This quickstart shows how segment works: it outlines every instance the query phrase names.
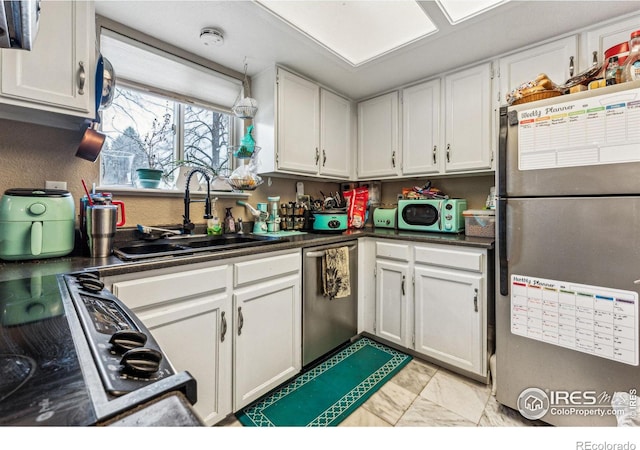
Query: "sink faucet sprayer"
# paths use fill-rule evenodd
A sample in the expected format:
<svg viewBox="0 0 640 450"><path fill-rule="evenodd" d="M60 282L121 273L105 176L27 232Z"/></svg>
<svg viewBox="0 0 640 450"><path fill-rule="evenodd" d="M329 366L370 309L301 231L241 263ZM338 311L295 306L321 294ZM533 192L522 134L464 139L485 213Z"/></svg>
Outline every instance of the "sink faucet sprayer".
<svg viewBox="0 0 640 450"><path fill-rule="evenodd" d="M206 171L200 168L193 168L188 174L186 178L186 182L184 202L183 227L182 228L183 234L191 234L196 225L191 222L189 217L190 203L193 202L200 202L204 201L205 205L205 212L204 219L212 219L212 213L210 197L210 178ZM201 173L205 178L207 185L207 194L205 200L191 200L189 188L191 177L197 172Z"/></svg>

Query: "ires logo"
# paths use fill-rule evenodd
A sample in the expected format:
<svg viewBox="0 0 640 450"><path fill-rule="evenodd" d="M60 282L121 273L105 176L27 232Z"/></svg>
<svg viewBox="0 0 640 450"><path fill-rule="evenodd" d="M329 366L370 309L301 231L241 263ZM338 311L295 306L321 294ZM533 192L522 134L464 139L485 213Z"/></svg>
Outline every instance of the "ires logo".
<svg viewBox="0 0 640 450"><path fill-rule="evenodd" d="M528 388L523 390L519 396L517 402L518 409L522 416L531 420L536 420L545 416L549 410L550 404L549 398L545 392L538 388Z"/></svg>
<svg viewBox="0 0 640 450"><path fill-rule="evenodd" d="M549 391L548 394L550 402L553 406L591 406L610 402L611 398L609 395L604 392L598 396L597 392L593 391L574 391L570 392L566 391Z"/></svg>
<svg viewBox="0 0 640 450"><path fill-rule="evenodd" d="M548 413L555 415L571 415L588 416L595 415L599 416L614 415L618 413L611 406L612 397L606 392L599 392L591 390L578 390L574 391L552 390L545 391L538 388L527 388L520 393L517 402L517 407L523 417L532 420L540 419ZM629 394L629 406L636 407L636 392L633 388Z"/></svg>

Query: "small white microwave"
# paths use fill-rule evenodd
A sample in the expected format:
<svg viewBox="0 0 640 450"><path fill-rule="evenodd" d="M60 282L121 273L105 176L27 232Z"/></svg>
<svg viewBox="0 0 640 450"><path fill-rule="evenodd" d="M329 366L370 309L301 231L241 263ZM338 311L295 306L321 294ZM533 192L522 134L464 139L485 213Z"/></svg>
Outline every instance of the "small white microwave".
<svg viewBox="0 0 640 450"><path fill-rule="evenodd" d="M397 226L399 230L423 231L432 232L459 233L464 230L465 224L462 212L467 209L467 201L464 199L414 199L410 200L398 200L398 213Z"/></svg>

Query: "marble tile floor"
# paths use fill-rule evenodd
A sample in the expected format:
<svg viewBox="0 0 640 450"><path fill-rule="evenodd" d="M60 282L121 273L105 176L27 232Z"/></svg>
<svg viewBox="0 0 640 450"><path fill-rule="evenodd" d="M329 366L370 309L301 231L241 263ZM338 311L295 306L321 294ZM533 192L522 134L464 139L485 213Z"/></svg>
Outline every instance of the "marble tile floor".
<svg viewBox="0 0 640 450"><path fill-rule="evenodd" d="M491 394L491 386L480 383L424 361L415 358L370 398L338 426L347 427L476 427L537 426L546 424L538 421L530 421L522 417L518 412L499 404ZM224 426L242 426L233 415L217 425Z"/></svg>

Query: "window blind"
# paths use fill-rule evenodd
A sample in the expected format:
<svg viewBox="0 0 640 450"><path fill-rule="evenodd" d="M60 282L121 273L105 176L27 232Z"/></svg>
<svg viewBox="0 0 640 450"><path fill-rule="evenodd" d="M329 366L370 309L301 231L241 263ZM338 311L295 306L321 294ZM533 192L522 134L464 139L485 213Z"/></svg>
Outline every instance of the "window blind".
<svg viewBox="0 0 640 450"><path fill-rule="evenodd" d="M129 81L139 86L148 88L150 91L169 96L183 102L200 104L224 111L229 112L239 95L242 87L242 81L159 49L110 30L102 28L100 39L100 48L102 55L110 61L114 69L116 77Z"/></svg>

